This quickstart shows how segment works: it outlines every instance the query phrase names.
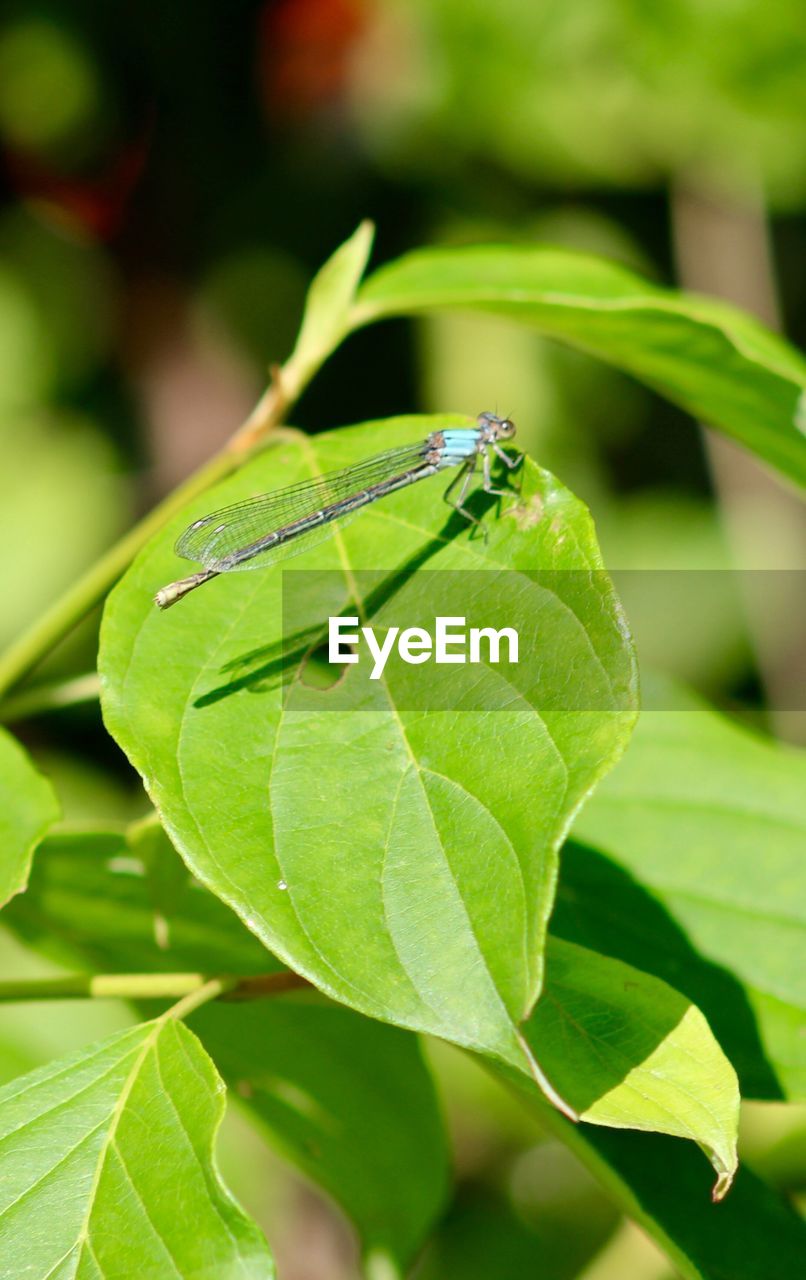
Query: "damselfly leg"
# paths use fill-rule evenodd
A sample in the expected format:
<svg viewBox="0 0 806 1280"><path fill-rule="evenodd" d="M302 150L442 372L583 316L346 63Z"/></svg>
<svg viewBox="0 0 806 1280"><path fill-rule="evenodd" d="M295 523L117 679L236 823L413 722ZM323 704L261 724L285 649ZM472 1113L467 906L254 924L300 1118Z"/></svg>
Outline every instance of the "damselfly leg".
<svg viewBox="0 0 806 1280"><path fill-rule="evenodd" d="M494 485L492 481L490 447L511 472L520 465L524 457L523 452L512 458L501 449L494 441L473 454L465 463L445 491L443 497L444 501L471 523L481 530L486 543L489 533L488 528L463 505L473 477L476 473L479 455L482 460L482 487L485 492L497 496L505 496L513 492L512 488L503 488ZM459 493L454 499L451 494L459 486Z"/></svg>
<svg viewBox="0 0 806 1280"><path fill-rule="evenodd" d="M515 458L511 458L494 443L483 450L483 479L482 486L485 492L495 495L504 496L512 493L512 489L493 486L491 472L491 460L488 448L492 448L498 458L503 461L510 471L516 469L521 463L524 457L523 453L518 454Z"/></svg>
<svg viewBox="0 0 806 1280"><path fill-rule="evenodd" d="M472 456L466 461L443 494L443 500L475 526L480 526L481 522L463 506L473 475L475 474L478 457L478 453L474 452ZM455 500L451 495L458 484L459 493Z"/></svg>

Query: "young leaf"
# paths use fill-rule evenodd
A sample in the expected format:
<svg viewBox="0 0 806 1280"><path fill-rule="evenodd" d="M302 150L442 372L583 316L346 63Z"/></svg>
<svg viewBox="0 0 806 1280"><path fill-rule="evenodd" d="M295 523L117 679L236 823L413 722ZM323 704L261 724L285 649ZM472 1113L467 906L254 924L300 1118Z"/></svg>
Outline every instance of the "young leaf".
<svg viewBox="0 0 806 1280"><path fill-rule="evenodd" d="M661 289L608 260L549 248L500 245L417 250L379 269L362 286L351 318L354 328L391 316L449 309L476 310L507 316L597 356L635 376L699 418L719 428L799 483L806 484L806 440L804 404L806 365L800 353L740 311L715 300Z"/></svg>
<svg viewBox="0 0 806 1280"><path fill-rule="evenodd" d="M740 1073L744 1093L764 1098L806 1096L806 1043L801 1033L806 1009L806 975L802 961L806 940L806 752L769 743L721 717L690 694L686 710L644 710L626 758L577 820L575 832L598 850L572 850L556 922L563 935L611 953L666 978L700 1005ZM662 703L682 707L680 690Z"/></svg>
<svg viewBox="0 0 806 1280"><path fill-rule="evenodd" d="M265 1240L223 1187L215 1165L213 1142L224 1111L223 1085L193 1033L169 1017L124 1031L12 1082L0 1091L0 1235L3 1245L0 1274L10 1277L185 1277L189 1280L216 1280L224 1274L271 1280L275 1272Z"/></svg>
<svg viewBox="0 0 806 1280"><path fill-rule="evenodd" d="M442 584L463 572L505 586L502 570L513 570L525 614L540 617L542 648L522 667L526 688L489 666L474 667L472 709L417 709L400 701L390 680L357 684L355 667L334 687L319 690L287 676L281 572L227 574L164 615L150 604L154 589L178 570L170 546L184 523L214 506L371 455L379 445L422 439L429 431L467 421L435 418L397 420L285 443L257 458L203 503L197 502L142 554L107 603L101 650L104 713L110 730L140 772L174 843L198 878L233 907L270 949L327 993L362 1012L521 1063L528 1055L516 1028L539 994L546 923L553 899L558 847L579 804L620 753L635 717L635 665L629 635L601 561L588 512L556 479L529 463L519 501L504 499L500 518L488 517L489 542L471 535L459 516L446 521L437 478L388 497L296 563L325 572L309 600L317 628L361 595L359 570L376 570L386 591L420 580L412 571L425 563ZM527 682L538 668L539 698Z"/></svg>
<svg viewBox="0 0 806 1280"><path fill-rule="evenodd" d="M677 991L647 973L571 943L552 939L548 946L546 988L524 1030L528 1040L552 1080L584 1121L609 1127L648 1130L692 1139L705 1150L718 1176L713 1199L721 1199L730 1186L735 1170L739 1099L737 1079L701 1012Z"/></svg>
<svg viewBox="0 0 806 1280"><path fill-rule="evenodd" d="M35 768L28 756L11 735L0 727L0 906L24 888L29 873L33 851L45 833L59 817L59 806L51 785Z"/></svg>
<svg viewBox="0 0 806 1280"><path fill-rule="evenodd" d="M356 1227L366 1248L390 1255L405 1265L420 1246L441 1207L447 1175L446 1145L431 1077L424 1064L415 1037L342 1008L282 1000L209 1004L192 1015L192 1027L247 1111L265 1127L285 1156L337 1200ZM179 972L185 969L251 975L279 967L273 957L222 903L191 880L166 917L166 946L158 946L154 939L149 888L144 869L120 834L50 836L39 851L27 890L9 906L8 925L32 945L75 967L77 958L103 972L122 970Z"/></svg>
<svg viewBox="0 0 806 1280"><path fill-rule="evenodd" d="M294 351L284 369L285 376L293 382L305 383L313 371L317 369L338 345L349 331L349 312L371 251L374 229L371 222L363 221L348 241L341 245L315 276L308 291L302 323Z"/></svg>

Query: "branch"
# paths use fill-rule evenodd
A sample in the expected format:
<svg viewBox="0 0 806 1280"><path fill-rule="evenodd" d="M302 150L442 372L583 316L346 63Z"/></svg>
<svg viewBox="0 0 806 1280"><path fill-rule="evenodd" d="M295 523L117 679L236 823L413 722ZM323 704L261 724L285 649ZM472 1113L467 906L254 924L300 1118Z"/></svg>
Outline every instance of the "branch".
<svg viewBox="0 0 806 1280"><path fill-rule="evenodd" d="M66 680L36 685L0 703L0 723L10 724L47 712L98 700L100 695L100 680L97 672L91 672Z"/></svg>
<svg viewBox="0 0 806 1280"><path fill-rule="evenodd" d="M59 999L114 998L131 1000L152 999L175 999L179 1001L171 1016L183 1017L200 1003L213 998L222 998L239 1000L272 997L290 990L310 987L308 980L293 972L282 971L247 977L225 976L213 977L199 973L89 974L83 973L40 979L22 979L0 982L0 1002L37 1001Z"/></svg>
<svg viewBox="0 0 806 1280"><path fill-rule="evenodd" d="M0 658L0 697L33 668L100 601L125 570L141 547L187 502L233 470L278 426L318 370L351 330L349 312L372 245L373 225L366 220L321 268L310 285L296 346L284 365L272 367L270 384L248 418L219 453L189 478L131 530L84 575Z"/></svg>

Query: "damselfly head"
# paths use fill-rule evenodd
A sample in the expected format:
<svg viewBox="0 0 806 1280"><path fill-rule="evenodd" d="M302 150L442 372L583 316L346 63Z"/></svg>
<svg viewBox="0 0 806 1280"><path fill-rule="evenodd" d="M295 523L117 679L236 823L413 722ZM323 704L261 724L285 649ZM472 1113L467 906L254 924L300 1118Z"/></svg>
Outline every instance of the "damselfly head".
<svg viewBox="0 0 806 1280"><path fill-rule="evenodd" d="M485 434L486 438L490 440L498 440L511 439L516 433L515 423L510 419L500 417L490 412L484 412L478 415L477 424Z"/></svg>

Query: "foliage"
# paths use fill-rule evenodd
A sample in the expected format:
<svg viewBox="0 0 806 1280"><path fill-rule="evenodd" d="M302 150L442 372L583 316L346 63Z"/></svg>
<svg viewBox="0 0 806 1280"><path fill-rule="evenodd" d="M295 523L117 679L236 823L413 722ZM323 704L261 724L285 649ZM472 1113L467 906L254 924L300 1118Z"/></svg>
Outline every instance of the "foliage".
<svg viewBox="0 0 806 1280"><path fill-rule="evenodd" d="M795 480L806 480L806 438L795 419L806 380L801 356L737 312L653 288L601 260L509 246L420 251L358 284L370 243L365 225L317 277L296 351L232 445L133 532L4 656L1 678L10 687L127 568L105 605L99 666L105 726L143 778L154 812L123 834L102 828L44 840L27 889L4 912L10 928L43 955L82 972L4 983L5 998L120 995L143 1017L131 1029L14 1081L0 1094L2 1275L273 1275L268 1245L222 1184L213 1153L225 1079L290 1160L338 1200L361 1234L368 1275L402 1275L428 1234L446 1199L447 1155L435 1089L413 1033L422 1031L470 1051L586 1163L685 1276L750 1280L795 1274L806 1231L792 1210L744 1170L722 1211L708 1203L704 1151L716 1171L715 1200L728 1194L736 1169L739 1079L753 1095L802 1097L804 1049L793 1032L803 999L794 958L803 902L804 756L750 738L707 709L644 713L622 763L637 717L636 653L584 503L548 472L527 460L520 487L481 512L488 537L445 515L431 481L392 496L303 557L300 596L285 597L279 571L226 575L163 616L152 607L153 591L176 573L175 534L205 511L467 421L451 415L386 419L309 437L278 424L347 332L387 316L455 307L507 315L602 357L709 420ZM380 621L395 590L411 604L431 571L443 573L445 608L457 573L494 587L510 609L541 617L539 661L508 680L483 666L470 705L415 705L396 667L375 685L348 677L323 687L304 678L321 642L321 618L347 610ZM54 796L17 745L2 737L4 875L10 894L24 885L31 850L55 820ZM753 860L759 845L771 850L786 888Z"/></svg>

